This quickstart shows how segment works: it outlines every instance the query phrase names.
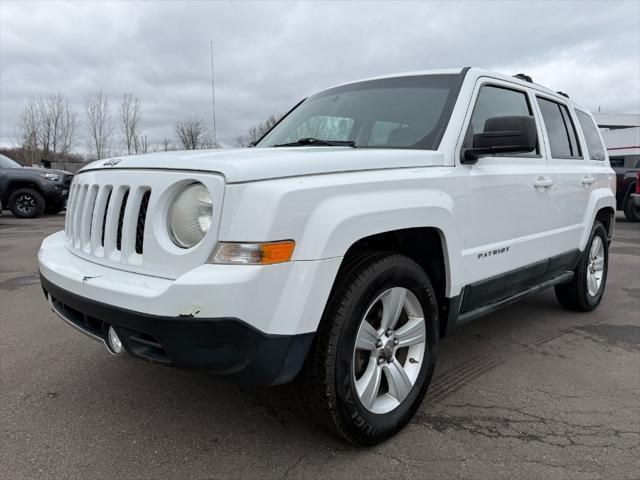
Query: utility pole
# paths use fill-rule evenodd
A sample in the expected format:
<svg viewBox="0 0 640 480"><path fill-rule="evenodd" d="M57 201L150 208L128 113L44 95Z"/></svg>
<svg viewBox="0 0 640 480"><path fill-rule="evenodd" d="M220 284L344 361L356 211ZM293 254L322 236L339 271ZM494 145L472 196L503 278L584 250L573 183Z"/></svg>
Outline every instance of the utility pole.
<svg viewBox="0 0 640 480"><path fill-rule="evenodd" d="M217 139L216 121L215 112L215 99L214 76L214 67L213 46L213 42L211 39L210 44L211 66L211 81L212 103L212 114L213 136L214 148L218 148Z"/></svg>

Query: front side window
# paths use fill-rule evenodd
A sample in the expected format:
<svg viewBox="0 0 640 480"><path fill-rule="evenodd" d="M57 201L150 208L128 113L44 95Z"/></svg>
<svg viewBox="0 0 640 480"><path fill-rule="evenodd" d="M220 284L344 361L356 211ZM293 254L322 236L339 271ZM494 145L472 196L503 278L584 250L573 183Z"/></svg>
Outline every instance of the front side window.
<svg viewBox="0 0 640 480"><path fill-rule="evenodd" d="M301 103L257 143L256 147L272 147L285 144L289 145L303 139L312 138L327 142L352 142L356 147L387 148L437 149L457 97L463 74L440 74L390 78L366 81L334 88L310 97Z"/></svg>
<svg viewBox="0 0 640 480"><path fill-rule="evenodd" d="M581 158L581 154L574 125L566 106L538 96L537 100L541 111L550 145L551 153L551 158Z"/></svg>
<svg viewBox="0 0 640 480"><path fill-rule="evenodd" d="M491 85L486 85L481 87L474 108L469 127L466 134L464 148L472 148L473 134L485 133L485 126L488 119L496 117L513 116L532 116L532 112L525 92ZM528 155L539 153L534 151L523 154Z"/></svg>
<svg viewBox="0 0 640 480"><path fill-rule="evenodd" d="M585 138L588 153L590 160L599 160L601 161L605 159L605 151L598 133L598 130L591 116L580 110L576 110L577 117Z"/></svg>

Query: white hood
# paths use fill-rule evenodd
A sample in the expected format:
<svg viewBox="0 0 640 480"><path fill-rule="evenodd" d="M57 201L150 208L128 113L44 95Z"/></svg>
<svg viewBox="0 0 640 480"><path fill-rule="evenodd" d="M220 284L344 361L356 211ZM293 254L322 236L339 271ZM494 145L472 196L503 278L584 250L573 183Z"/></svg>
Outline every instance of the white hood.
<svg viewBox="0 0 640 480"><path fill-rule="evenodd" d="M228 183L232 183L327 173L340 172L443 165L444 159L443 154L435 151L400 149L380 149L340 147L315 147L252 148L164 152L94 161L80 171L103 169L161 169L201 171L222 173Z"/></svg>

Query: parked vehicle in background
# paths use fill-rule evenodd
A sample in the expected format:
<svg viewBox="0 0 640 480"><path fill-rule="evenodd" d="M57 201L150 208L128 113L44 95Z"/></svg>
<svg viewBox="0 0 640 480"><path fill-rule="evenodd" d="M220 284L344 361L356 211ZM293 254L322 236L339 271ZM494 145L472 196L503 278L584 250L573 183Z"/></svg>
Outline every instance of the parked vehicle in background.
<svg viewBox="0 0 640 480"><path fill-rule="evenodd" d="M640 212L640 168L637 172L636 179L636 187L635 192L631 194L632 201L635 208L636 208L636 212Z"/></svg>
<svg viewBox="0 0 640 480"><path fill-rule="evenodd" d="M45 239L38 254L41 281L48 303L63 320L102 343L113 353L193 370L242 383L273 385L295 380L298 394L309 415L330 431L353 443L375 445L404 427L419 407L434 371L439 339L463 324L545 288L554 287L561 306L583 313L597 308L604 294L608 268L608 248L615 222L614 177L594 118L585 108L521 75L516 78L478 69L464 68L381 77L330 88L302 101L252 148L151 154L93 162L78 173L73 182L65 229Z"/></svg>
<svg viewBox="0 0 640 480"><path fill-rule="evenodd" d="M34 218L44 213L54 214L60 212L65 206L73 174L67 171L28 167L23 167L13 160L0 153L0 201L5 209L9 209L17 218Z"/></svg>
<svg viewBox="0 0 640 480"><path fill-rule="evenodd" d="M634 114L619 114L597 113L595 117L602 134L609 156L611 166L616 173L617 181L616 195L617 209L624 212L627 219L634 222L640 222L640 210L637 206L632 195L637 189L637 174L640 169L640 115Z"/></svg>

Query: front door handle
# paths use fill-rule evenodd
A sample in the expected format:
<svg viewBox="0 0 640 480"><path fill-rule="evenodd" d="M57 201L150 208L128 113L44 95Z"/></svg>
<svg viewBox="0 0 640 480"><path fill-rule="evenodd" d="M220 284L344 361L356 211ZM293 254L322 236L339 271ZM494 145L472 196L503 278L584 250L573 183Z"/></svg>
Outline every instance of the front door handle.
<svg viewBox="0 0 640 480"><path fill-rule="evenodd" d="M554 185L554 180L550 178L541 176L535 180L533 184L535 188L548 188Z"/></svg>
<svg viewBox="0 0 640 480"><path fill-rule="evenodd" d="M589 175L582 177L581 183L586 186L588 186L594 184L596 181L596 179L590 175Z"/></svg>

